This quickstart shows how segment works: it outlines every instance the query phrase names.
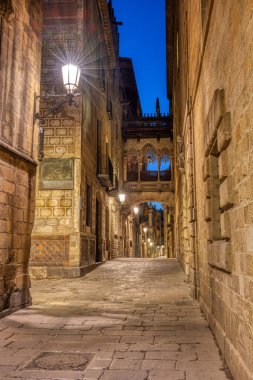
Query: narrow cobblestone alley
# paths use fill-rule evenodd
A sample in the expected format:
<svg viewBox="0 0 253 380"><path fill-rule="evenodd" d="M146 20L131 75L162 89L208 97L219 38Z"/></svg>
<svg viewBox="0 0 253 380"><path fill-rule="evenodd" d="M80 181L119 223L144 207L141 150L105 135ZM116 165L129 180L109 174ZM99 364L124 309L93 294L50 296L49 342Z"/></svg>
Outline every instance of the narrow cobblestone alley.
<svg viewBox="0 0 253 380"><path fill-rule="evenodd" d="M33 306L10 315L0 321L1 334L0 363L1 379L47 379L152 380L219 380L232 379L221 357L210 330L197 302L191 299L189 288L185 281L185 276L175 260L161 259L123 259L107 262L81 279L69 280L42 280L32 283Z"/></svg>

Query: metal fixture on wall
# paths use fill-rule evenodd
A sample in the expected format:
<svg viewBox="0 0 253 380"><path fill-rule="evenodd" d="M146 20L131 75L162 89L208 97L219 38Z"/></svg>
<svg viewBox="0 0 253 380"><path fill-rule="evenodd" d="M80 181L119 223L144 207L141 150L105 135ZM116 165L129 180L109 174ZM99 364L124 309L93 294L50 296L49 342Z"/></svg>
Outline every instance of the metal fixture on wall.
<svg viewBox="0 0 253 380"><path fill-rule="evenodd" d="M41 161L44 155L44 129L43 127L47 124L45 119L51 115L55 115L61 112L65 105L78 107L78 103L73 99L81 94L75 92L78 87L81 73L80 68L76 65L70 63L63 66L62 69L63 84L67 91L67 94L59 94L51 93L47 94L43 92L39 95L35 95L35 103L34 121L39 121L40 128L39 129L39 149L38 159ZM53 101L55 103L44 112L43 116L38 112L36 112L36 100ZM60 102L56 100L61 99Z"/></svg>

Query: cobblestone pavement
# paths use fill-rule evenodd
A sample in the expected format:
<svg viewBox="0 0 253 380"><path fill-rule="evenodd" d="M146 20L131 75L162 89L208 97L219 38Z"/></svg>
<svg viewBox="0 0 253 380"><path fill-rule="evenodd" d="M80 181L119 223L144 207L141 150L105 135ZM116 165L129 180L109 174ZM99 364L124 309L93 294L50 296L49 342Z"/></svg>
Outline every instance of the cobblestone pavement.
<svg viewBox="0 0 253 380"><path fill-rule="evenodd" d="M33 306L0 320L0 379L31 379L148 380L222 380L231 378L215 343L211 332L197 302L191 299L184 275L176 262L165 259L123 259L107 262L81 279L65 280L45 280L37 281L32 284Z"/></svg>

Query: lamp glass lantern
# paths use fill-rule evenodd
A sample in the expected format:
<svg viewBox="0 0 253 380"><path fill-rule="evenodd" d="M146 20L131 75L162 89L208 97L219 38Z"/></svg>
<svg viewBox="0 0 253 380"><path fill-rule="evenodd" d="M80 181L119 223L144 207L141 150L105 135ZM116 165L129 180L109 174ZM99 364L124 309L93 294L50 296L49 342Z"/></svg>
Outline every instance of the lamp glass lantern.
<svg viewBox="0 0 253 380"><path fill-rule="evenodd" d="M143 229L144 233L147 233L147 227L144 227Z"/></svg>
<svg viewBox="0 0 253 380"><path fill-rule="evenodd" d="M122 204L125 202L126 196L124 193L120 193L122 194L119 194L119 199Z"/></svg>
<svg viewBox="0 0 253 380"><path fill-rule="evenodd" d="M67 64L62 67L63 83L68 93L73 94L75 90L78 86L80 78L80 74L81 74L80 68L76 65L72 64Z"/></svg>
<svg viewBox="0 0 253 380"><path fill-rule="evenodd" d="M133 211L134 209L134 213L136 216L139 212L139 208L138 207L134 207Z"/></svg>

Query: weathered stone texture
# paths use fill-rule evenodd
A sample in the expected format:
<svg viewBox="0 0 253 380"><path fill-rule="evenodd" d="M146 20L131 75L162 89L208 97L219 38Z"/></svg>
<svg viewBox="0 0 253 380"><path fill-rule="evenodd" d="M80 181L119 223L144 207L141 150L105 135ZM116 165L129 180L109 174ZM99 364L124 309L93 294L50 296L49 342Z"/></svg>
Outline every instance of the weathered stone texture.
<svg viewBox="0 0 253 380"><path fill-rule="evenodd" d="M253 78L252 37L253 31L252 2L248 0L237 2L230 0L225 2L192 0L185 2L176 2L174 76L174 96L173 107L175 134L183 137L185 148L188 144L190 128L194 129L193 150L193 162L185 161L184 174L178 169L176 173L175 195L176 209L175 213L176 243L177 254L186 272L194 272L188 276L193 282L204 312L207 316L222 352L231 369L234 379L252 379L253 369L253 338L252 327L253 305L252 292L253 272L252 263L253 247L252 210L253 188L253 150L252 139L253 99L252 90ZM191 223L187 213L190 203L184 198L184 194L192 185L192 180L186 175L193 171L197 216L197 225L195 251L197 257L196 276L193 268L187 264L190 249L183 242ZM191 124L186 116L189 112ZM192 169L188 169L187 165L192 165Z"/></svg>
<svg viewBox="0 0 253 380"><path fill-rule="evenodd" d="M40 49L41 3L30 1L22 2L14 0L10 2L6 13L1 13L1 31L0 36L1 40L0 63L0 149L0 316L29 304L31 300L29 291L30 283L28 272L28 266L30 250L31 233L34 219L35 195L35 177L36 163L33 158L36 157L37 125L33 125L33 117L34 95L39 89Z"/></svg>

